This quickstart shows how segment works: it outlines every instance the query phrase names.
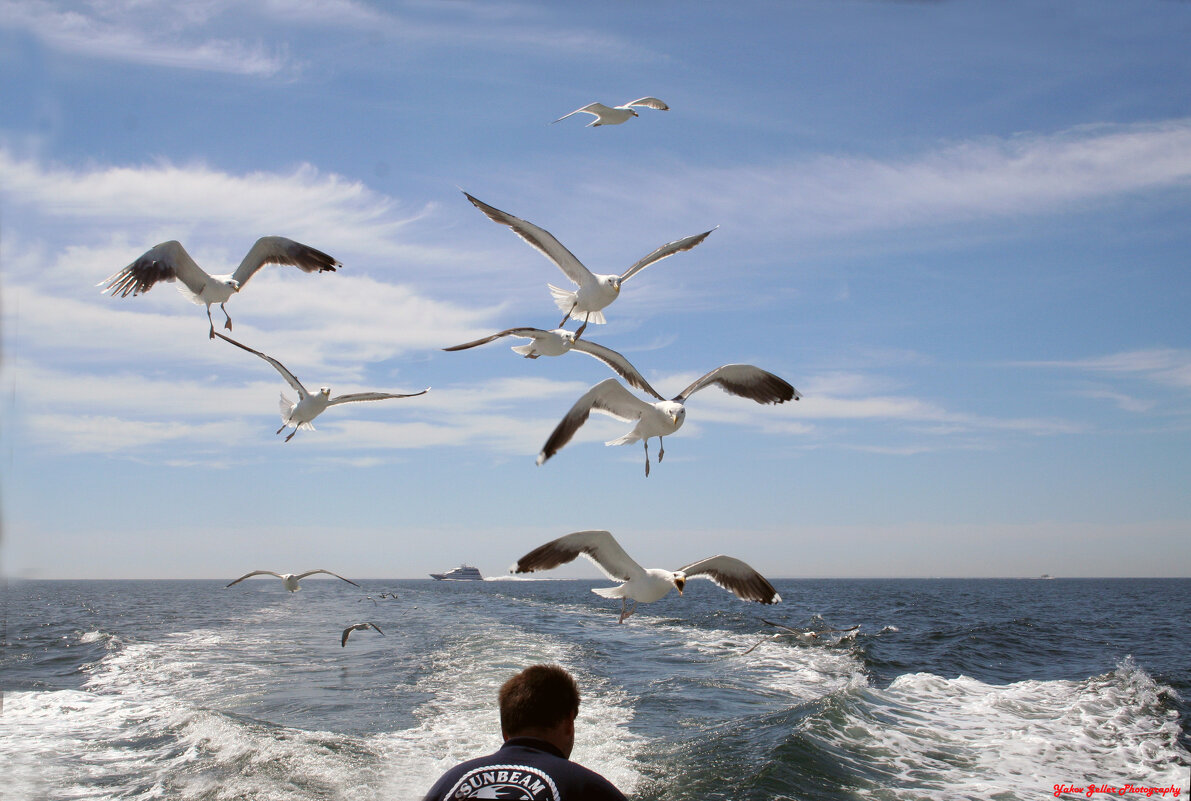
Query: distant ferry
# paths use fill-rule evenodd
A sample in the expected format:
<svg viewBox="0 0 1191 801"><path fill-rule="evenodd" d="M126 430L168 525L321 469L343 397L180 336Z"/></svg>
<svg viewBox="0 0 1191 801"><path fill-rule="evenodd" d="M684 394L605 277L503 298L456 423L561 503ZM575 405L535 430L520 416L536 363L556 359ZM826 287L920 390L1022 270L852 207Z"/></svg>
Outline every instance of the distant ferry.
<svg viewBox="0 0 1191 801"><path fill-rule="evenodd" d="M464 564L445 573L434 573L429 575L436 580L461 580L465 581L474 580L484 580L478 568Z"/></svg>

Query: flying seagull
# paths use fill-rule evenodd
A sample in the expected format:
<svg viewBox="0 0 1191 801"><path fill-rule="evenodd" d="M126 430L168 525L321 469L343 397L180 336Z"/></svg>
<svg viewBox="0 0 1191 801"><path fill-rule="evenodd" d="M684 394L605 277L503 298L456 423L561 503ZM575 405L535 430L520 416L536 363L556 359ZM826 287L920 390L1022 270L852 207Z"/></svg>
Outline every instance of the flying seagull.
<svg viewBox="0 0 1191 801"><path fill-rule="evenodd" d="M269 264L294 266L308 273L332 271L343 265L325 253L287 238L278 236L269 236L258 239L232 275L209 275L197 265L178 241L168 241L155 246L129 265L98 284L106 287L102 292L123 297L145 293L159 282L181 280L179 288L193 303L206 305L210 324L210 338L214 339L215 331L210 309L212 304L218 303L226 318L225 329L232 330L232 322L224 304L236 293L241 291L250 278L262 267Z"/></svg>
<svg viewBox="0 0 1191 801"><path fill-rule="evenodd" d="M665 244L638 261L621 274L593 274L549 232L533 224L497 209L464 192L469 201L495 222L509 227L521 238L558 266L566 276L579 287L574 291L548 285L558 308L565 312L559 328L573 315L584 314L584 322L573 336L578 340L589 323L602 324L606 322L602 310L619 296L621 284L651 264L683 251L689 250L704 240L714 229Z"/></svg>
<svg viewBox="0 0 1191 801"><path fill-rule="evenodd" d="M825 634L837 633L841 634L855 631L859 629L859 624L843 629L826 628L822 629L799 629L762 619L762 623L778 628L779 632L763 638L741 654L747 655L764 642L771 640L776 640L788 636L793 636L801 639L814 640Z"/></svg>
<svg viewBox="0 0 1191 801"><path fill-rule="evenodd" d="M341 647L345 647L347 641L351 632L358 630L362 630L370 628L375 630L384 637L384 632L377 626L373 623L369 622L362 622L350 626L344 629L341 636Z"/></svg>
<svg viewBox="0 0 1191 801"><path fill-rule="evenodd" d="M258 570L245 574L225 586L230 587L248 578L259 575L270 575L282 579L284 587L292 593L300 590L299 581L313 574L327 574L358 587L357 583L325 569L316 569L299 574L286 573L282 574L266 570Z"/></svg>
<svg viewBox="0 0 1191 801"><path fill-rule="evenodd" d="M311 422L328 407L344 403L413 397L427 393L430 388L415 393L399 394L372 392L346 394L332 398L328 387L323 387L315 394L309 393L296 377L279 361L220 333L215 333L218 337L265 360L275 368L297 393L299 399L296 404L281 393L280 409L283 425L274 433L279 434L288 426L293 426L294 430L284 439L287 443L301 429L315 430Z"/></svg>
<svg viewBox="0 0 1191 801"><path fill-rule="evenodd" d="M594 102L567 114L550 123L554 124L575 114L582 113L592 114L596 118L585 127L596 127L604 125L618 125L639 114L632 107L639 106L664 111L669 110L669 106L658 98L652 97L644 97L618 106L610 107L598 102Z"/></svg>
<svg viewBox="0 0 1191 801"><path fill-rule="evenodd" d="M780 595L763 576L743 561L729 556L719 555L695 562L674 571L642 567L626 553L610 532L603 530L589 530L569 534L538 547L524 556L509 571L513 573L524 573L550 569L569 562L581 555L593 562L608 578L623 582L617 587L593 588L593 592L603 597L623 599L619 623L635 612L637 603L646 603L659 600L675 587L681 595L688 578L707 578L743 600L771 604L781 601ZM635 602L631 609L626 608L629 598Z"/></svg>
<svg viewBox="0 0 1191 801"><path fill-rule="evenodd" d="M541 356L557 356L573 350L588 354L605 363L634 387L642 390L661 400L663 399L627 359L615 351L587 340L577 339L574 333L561 328L548 331L527 327L507 329L477 340L442 349L446 351L459 351L485 344L506 336L525 338L532 340L529 344L512 346L511 350L529 359L535 359Z"/></svg>
<svg viewBox="0 0 1191 801"><path fill-rule="evenodd" d="M730 394L748 398L762 404L775 404L802 398L799 392L787 382L773 374L751 365L733 364L719 367L698 379L672 399L649 402L638 399L614 378L607 379L594 386L575 403L549 437L536 460L540 466L568 443L594 410L628 422L636 421L634 428L624 436L604 443L610 446L643 441L645 452L645 475L650 475L648 439L656 436L659 440L658 463L664 458L664 436L675 433L685 421L685 401L694 393L714 383Z"/></svg>

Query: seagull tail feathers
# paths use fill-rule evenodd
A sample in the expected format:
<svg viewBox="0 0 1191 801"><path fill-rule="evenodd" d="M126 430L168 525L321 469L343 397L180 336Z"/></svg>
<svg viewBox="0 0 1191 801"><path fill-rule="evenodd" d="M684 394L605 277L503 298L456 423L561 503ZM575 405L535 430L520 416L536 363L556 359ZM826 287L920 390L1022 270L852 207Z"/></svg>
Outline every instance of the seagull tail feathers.
<svg viewBox="0 0 1191 801"><path fill-rule="evenodd" d="M280 397L279 408L282 422L289 425L292 412L296 405L293 401L286 397L284 393L281 393Z"/></svg>
<svg viewBox="0 0 1191 801"><path fill-rule="evenodd" d="M614 587L603 587L593 588L591 592L606 598L621 598L625 597L624 589L624 585L619 585Z"/></svg>
<svg viewBox="0 0 1191 801"><path fill-rule="evenodd" d="M512 346L511 350L520 355L528 357L533 353L535 343L532 342L527 344Z"/></svg>
<svg viewBox="0 0 1191 801"><path fill-rule="evenodd" d="M622 436L613 440L607 441L604 445L609 446L624 445L634 443L641 440L641 436L635 430L629 432Z"/></svg>

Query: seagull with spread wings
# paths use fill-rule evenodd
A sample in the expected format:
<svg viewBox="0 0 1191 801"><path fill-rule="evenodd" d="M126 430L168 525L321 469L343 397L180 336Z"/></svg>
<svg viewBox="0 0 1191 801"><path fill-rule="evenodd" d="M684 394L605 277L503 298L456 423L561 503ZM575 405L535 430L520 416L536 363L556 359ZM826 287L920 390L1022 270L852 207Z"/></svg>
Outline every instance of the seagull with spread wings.
<svg viewBox="0 0 1191 801"><path fill-rule="evenodd" d="M291 593L300 590L299 580L315 574L327 574L358 587L357 583L330 571L323 569L315 569L299 574L281 573L265 570L256 570L239 577L225 586L230 587L251 577L259 575L270 575L281 579L285 588Z"/></svg>
<svg viewBox="0 0 1191 801"><path fill-rule="evenodd" d="M647 442L652 436L659 439L658 463L664 458L664 436L675 433L683 424L686 415L685 402L693 393L714 384L730 394L748 398L762 404L776 404L801 399L801 394L791 385L777 376L754 366L745 364L732 364L719 367L699 378L671 400L644 401L634 396L613 377L594 386L575 403L549 437L536 460L540 466L566 445L588 418L591 411L597 411L627 422L635 422L634 428L622 437L606 442L606 446L621 445L642 441L645 449L645 476L651 473Z"/></svg>
<svg viewBox="0 0 1191 801"><path fill-rule="evenodd" d="M538 547L524 556L509 571L513 573L524 573L550 569L570 562L579 556L584 556L597 566L608 578L622 582L618 587L593 588L593 592L605 598L622 598L621 622L634 613L638 603L647 603L659 600L676 588L681 595L689 578L706 578L744 600L773 605L781 600L780 595L761 574L744 562L733 557L718 555L689 564L675 571L642 567L626 553L610 532L603 530L589 530L569 534ZM626 608L629 599L634 601L633 608Z"/></svg>
<svg viewBox="0 0 1191 801"><path fill-rule="evenodd" d="M787 637L793 637L806 640L817 640L824 635L831 634L848 634L859 630L859 624L844 629L826 628L814 628L800 629L762 619L762 622L781 631L763 638L742 653L742 656L750 653L762 643Z"/></svg>
<svg viewBox="0 0 1191 801"><path fill-rule="evenodd" d="M618 106L610 107L598 102L594 102L554 120L551 125L579 113L592 114L596 118L585 127L596 127L604 125L618 125L633 117L639 116L633 107L644 107L664 111L669 110L669 106L661 100L655 97L644 97Z"/></svg>
<svg viewBox="0 0 1191 801"><path fill-rule="evenodd" d="M343 265L325 253L285 237L267 236L257 240L234 273L227 275L210 275L200 268L178 241L168 241L155 246L129 265L98 284L105 287L103 292L123 297L145 293L159 282L180 280L179 288L195 304L205 304L210 324L210 338L214 339L215 331L210 309L212 304L218 303L226 318L225 329L232 330L232 322L224 304L236 293L240 292L252 276L265 265L273 264L294 266L308 273L332 271Z"/></svg>
<svg viewBox="0 0 1191 801"><path fill-rule="evenodd" d="M341 637L341 647L345 647L347 641L351 632L359 630L372 629L384 636L384 632L377 626L373 623L369 622L361 622L347 627L343 631Z"/></svg>
<svg viewBox="0 0 1191 801"><path fill-rule="evenodd" d="M317 393L309 393L294 374L289 371L281 362L220 333L214 334L228 342L263 359L275 368L297 393L299 399L296 404L282 393L280 404L280 411L283 424L275 433L280 434L286 427L293 426L294 430L284 439L287 443L301 429L315 430L311 422L330 406L346 403L413 397L427 393L430 388L415 393L399 394L373 392L355 393L331 397L329 387L321 387Z"/></svg>
<svg viewBox="0 0 1191 801"><path fill-rule="evenodd" d="M488 343L500 338L510 336L531 339L531 343L513 346L511 350L529 359L535 359L541 356L559 356L572 350L588 354L608 365L632 386L648 393L659 399L663 399L633 365L621 354L606 347L587 340L578 339L574 333L561 328L548 331L527 327L507 329L477 340L442 349L446 351L460 351Z"/></svg>
<svg viewBox="0 0 1191 801"><path fill-rule="evenodd" d="M714 229L665 244L638 261L620 274L594 274L589 270L549 232L535 225L489 205L464 192L469 201L495 222L507 226L522 239L557 265L566 276L577 285L577 289L570 290L548 285L558 308L566 313L559 327L574 315L584 314L584 322L574 334L575 339L580 338L588 323L601 324L606 322L602 309L612 303L619 295L622 283L653 263L694 247L704 240Z"/></svg>

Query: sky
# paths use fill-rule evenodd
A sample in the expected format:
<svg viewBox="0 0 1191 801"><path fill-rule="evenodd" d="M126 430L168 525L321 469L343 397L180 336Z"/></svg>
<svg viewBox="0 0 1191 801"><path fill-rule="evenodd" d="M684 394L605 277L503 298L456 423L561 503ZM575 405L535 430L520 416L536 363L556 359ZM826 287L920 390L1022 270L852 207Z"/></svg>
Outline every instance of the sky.
<svg viewBox="0 0 1191 801"><path fill-rule="evenodd" d="M496 576L533 547L574 530L609 529L643 565L671 568L724 552L778 577L1191 576L1191 57L1191 2L778 0L731 3L280 0L0 2L1 575L10 578L233 578L256 568L292 573L319 567L357 578L419 578L466 562ZM584 354L522 359L509 338L459 353L441 349L514 326L554 328L560 320L546 284L571 285L550 261L469 204L462 191L550 231L595 273L618 273L662 243L715 228L702 244L638 273L584 337L622 353L667 397L723 363L753 363L798 387L802 401L764 406L710 387L689 398L687 420L646 478L642 446L604 447L632 426L598 413L544 466L534 457L572 403L612 372ZM139 297L113 298L96 285L160 242L177 239L208 273L229 273L260 235L283 235L330 253L343 267L320 275L267 266L227 306L236 339L281 361L310 388L429 393L415 398L333 407L288 443L276 433L282 378L262 360L209 336L205 313L165 282ZM586 127L587 114L550 122L595 100L614 106L649 94L670 104L617 126ZM597 577L582 559L553 575Z"/></svg>

